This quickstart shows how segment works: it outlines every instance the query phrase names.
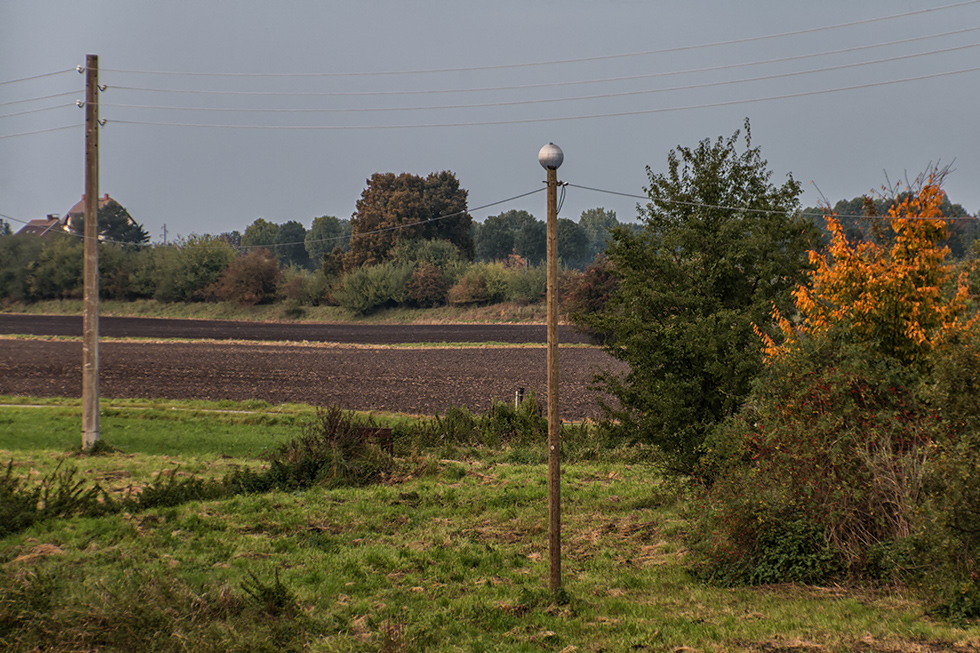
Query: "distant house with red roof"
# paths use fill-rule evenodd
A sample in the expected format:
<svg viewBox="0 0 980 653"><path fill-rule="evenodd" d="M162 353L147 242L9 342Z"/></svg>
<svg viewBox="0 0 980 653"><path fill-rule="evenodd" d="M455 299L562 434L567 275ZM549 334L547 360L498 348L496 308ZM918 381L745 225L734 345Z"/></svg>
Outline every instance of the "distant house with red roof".
<svg viewBox="0 0 980 653"><path fill-rule="evenodd" d="M56 214L50 214L45 218L32 220L18 231L16 235L30 235L40 237L49 237L57 235L64 235L66 231L62 219Z"/></svg>

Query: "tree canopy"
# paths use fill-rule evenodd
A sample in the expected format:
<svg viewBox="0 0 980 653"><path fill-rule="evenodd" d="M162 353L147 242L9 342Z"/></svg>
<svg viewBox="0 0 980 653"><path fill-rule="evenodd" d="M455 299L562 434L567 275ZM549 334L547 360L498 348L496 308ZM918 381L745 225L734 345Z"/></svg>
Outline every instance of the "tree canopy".
<svg viewBox="0 0 980 653"><path fill-rule="evenodd" d="M693 148L680 146L668 154L666 173L655 173L648 168L650 202L642 213L643 229L637 234L622 226L613 232L608 254L610 267L620 284L604 310L587 319L590 327L608 336L605 347L615 357L630 364L630 371L623 376L606 375L599 378L620 405L609 409L610 427L627 434L636 433L662 448L666 464L678 471L691 471L705 436L718 422L735 411L762 366L761 342L752 327L769 323L772 306L789 306L793 289L807 263L806 253L817 232L798 212L799 183L791 177L777 188L758 148L753 148L746 120L743 152L738 150L739 132L727 139L705 140Z"/></svg>
<svg viewBox="0 0 980 653"><path fill-rule="evenodd" d="M373 265L391 259L393 249L401 240L446 240L456 246L466 260L473 260L474 246L471 230L472 218L467 211L467 191L461 188L454 174L448 171L431 174L424 178L408 173L376 173L369 179L351 219L351 244L345 262L348 269L366 265Z"/></svg>
<svg viewBox="0 0 980 653"><path fill-rule="evenodd" d="M305 249L314 266L322 265L323 257L333 251L336 246L344 250L348 249L350 245L350 236L351 228L349 220L342 220L333 216L326 215L321 217L314 218L305 238Z"/></svg>

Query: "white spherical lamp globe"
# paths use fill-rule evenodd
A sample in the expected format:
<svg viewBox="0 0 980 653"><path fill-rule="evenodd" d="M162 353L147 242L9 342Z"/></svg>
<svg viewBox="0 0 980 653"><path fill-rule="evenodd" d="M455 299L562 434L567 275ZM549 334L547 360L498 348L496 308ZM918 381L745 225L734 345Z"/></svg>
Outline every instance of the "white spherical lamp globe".
<svg viewBox="0 0 980 653"><path fill-rule="evenodd" d="M546 169L556 169L560 167L563 161L563 153L560 147L552 143L548 143L540 149L538 156L539 163Z"/></svg>

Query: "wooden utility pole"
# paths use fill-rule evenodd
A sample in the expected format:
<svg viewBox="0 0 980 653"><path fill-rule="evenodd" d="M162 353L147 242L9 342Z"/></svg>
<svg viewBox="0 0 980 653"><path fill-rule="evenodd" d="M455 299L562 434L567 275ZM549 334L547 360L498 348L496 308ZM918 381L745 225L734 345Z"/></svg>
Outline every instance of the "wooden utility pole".
<svg viewBox="0 0 980 653"><path fill-rule="evenodd" d="M549 499L549 588L554 594L561 589L561 530L560 475L560 433L558 367L558 312L557 289L558 267L557 242L557 169L563 161L563 154L559 146L549 143L539 151L539 162L547 171L547 342L548 446L549 456L548 477Z"/></svg>
<svg viewBox="0 0 980 653"><path fill-rule="evenodd" d="M99 163L98 146L99 127L98 100L98 55L87 55L86 65L85 148L84 242L83 372L82 387L82 450L90 449L99 438L99 379L98 324L99 299L98 238Z"/></svg>

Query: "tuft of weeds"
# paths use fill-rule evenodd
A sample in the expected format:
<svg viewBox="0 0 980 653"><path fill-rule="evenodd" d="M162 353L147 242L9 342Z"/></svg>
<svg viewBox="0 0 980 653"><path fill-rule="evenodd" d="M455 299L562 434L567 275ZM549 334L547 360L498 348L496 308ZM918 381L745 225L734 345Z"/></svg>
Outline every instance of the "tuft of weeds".
<svg viewBox="0 0 980 653"><path fill-rule="evenodd" d="M13 463L11 459L0 481L0 537L18 532L47 519L77 515L99 516L111 513L116 509L115 503L98 484L88 485L86 481L76 478L77 470L72 467L63 467L61 462L54 471L32 484L12 475Z"/></svg>
<svg viewBox="0 0 980 653"><path fill-rule="evenodd" d="M320 485L330 488L345 486L360 486L384 480L391 468L391 457L381 444L368 438L365 433L376 426L373 422L359 423L352 414L336 407L318 408L314 418L304 426L302 435L282 445L272 453L270 469L266 473L271 485L282 490L295 490Z"/></svg>
<svg viewBox="0 0 980 653"><path fill-rule="evenodd" d="M241 588L254 604L264 613L273 617L284 616L293 617L299 612L295 594L281 581L278 568L276 569L273 582L263 582L253 571L248 571L248 578L241 583Z"/></svg>
<svg viewBox="0 0 980 653"><path fill-rule="evenodd" d="M153 483L146 486L137 494L130 493L124 501L125 508L130 511L140 511L160 507L173 507L192 501L221 499L233 494L234 486L221 481L188 476L177 479L179 468L175 468L169 472L161 472Z"/></svg>

